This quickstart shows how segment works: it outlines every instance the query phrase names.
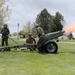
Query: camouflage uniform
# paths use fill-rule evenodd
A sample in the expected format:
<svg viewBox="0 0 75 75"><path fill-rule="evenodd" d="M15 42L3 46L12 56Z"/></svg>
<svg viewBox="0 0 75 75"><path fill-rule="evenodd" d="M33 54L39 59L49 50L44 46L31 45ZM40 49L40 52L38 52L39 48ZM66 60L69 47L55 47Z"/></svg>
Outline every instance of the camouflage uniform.
<svg viewBox="0 0 75 75"><path fill-rule="evenodd" d="M9 29L8 29L6 24L5 24L1 31L2 37L2 46L4 46L4 41L6 44L7 47L8 45L8 34L10 33Z"/></svg>
<svg viewBox="0 0 75 75"><path fill-rule="evenodd" d="M36 43L36 42L34 38L28 38L27 40L26 38L26 43L27 43L31 44Z"/></svg>
<svg viewBox="0 0 75 75"><path fill-rule="evenodd" d="M37 32L37 36L38 34L39 39L37 43L37 47L39 51L39 53L43 53L44 49L43 51L42 47L45 42L45 35L43 29L41 27L37 26L36 30Z"/></svg>
<svg viewBox="0 0 75 75"><path fill-rule="evenodd" d="M26 39L26 43L29 44L36 44L36 40L31 36L33 35L28 35L30 36ZM36 50L34 49L28 48L32 51L32 50Z"/></svg>
<svg viewBox="0 0 75 75"><path fill-rule="evenodd" d="M36 29L38 37L40 38L41 35L45 33L44 32L42 28L41 27L37 27Z"/></svg>

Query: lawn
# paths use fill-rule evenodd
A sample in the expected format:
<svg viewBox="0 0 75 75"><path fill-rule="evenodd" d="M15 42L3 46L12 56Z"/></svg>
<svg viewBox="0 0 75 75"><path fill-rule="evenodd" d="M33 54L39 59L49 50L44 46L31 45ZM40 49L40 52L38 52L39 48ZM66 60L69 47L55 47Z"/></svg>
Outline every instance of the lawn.
<svg viewBox="0 0 75 75"><path fill-rule="evenodd" d="M4 52L0 52L0 75L75 75L75 43L73 42L74 43L70 42L72 43L68 42L59 42L57 43L59 47L58 52L57 54L40 54L36 51L30 52L32 51L26 51L28 50L24 51L21 51L17 52L19 51ZM15 40L19 43L25 42L24 39L18 39L20 40L14 39ZM9 45L14 45L15 43L13 41L9 40Z"/></svg>

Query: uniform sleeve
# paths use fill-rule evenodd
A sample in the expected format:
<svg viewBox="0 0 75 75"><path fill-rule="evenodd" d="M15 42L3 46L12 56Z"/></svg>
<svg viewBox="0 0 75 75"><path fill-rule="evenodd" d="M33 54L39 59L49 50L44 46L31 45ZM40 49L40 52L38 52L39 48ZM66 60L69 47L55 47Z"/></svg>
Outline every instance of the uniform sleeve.
<svg viewBox="0 0 75 75"><path fill-rule="evenodd" d="M26 43L28 43L28 39L26 39Z"/></svg>
<svg viewBox="0 0 75 75"><path fill-rule="evenodd" d="M8 28L8 34L10 34L10 30Z"/></svg>
<svg viewBox="0 0 75 75"><path fill-rule="evenodd" d="M34 43L36 44L36 40L33 38Z"/></svg>
<svg viewBox="0 0 75 75"><path fill-rule="evenodd" d="M1 29L1 34L3 34L3 29Z"/></svg>
<svg viewBox="0 0 75 75"><path fill-rule="evenodd" d="M8 28L5 34L7 35L10 34L10 30Z"/></svg>

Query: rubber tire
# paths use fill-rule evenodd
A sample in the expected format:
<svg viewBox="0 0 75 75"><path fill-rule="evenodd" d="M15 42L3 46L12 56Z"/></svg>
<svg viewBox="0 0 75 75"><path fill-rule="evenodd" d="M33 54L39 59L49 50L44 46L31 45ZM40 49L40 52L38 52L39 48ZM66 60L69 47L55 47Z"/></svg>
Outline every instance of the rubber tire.
<svg viewBox="0 0 75 75"><path fill-rule="evenodd" d="M58 49L58 45L53 41L49 41L51 42L46 43L44 47L45 47L45 52L48 53L57 53ZM54 50L52 51L48 49L49 44L50 45L53 45L54 46Z"/></svg>

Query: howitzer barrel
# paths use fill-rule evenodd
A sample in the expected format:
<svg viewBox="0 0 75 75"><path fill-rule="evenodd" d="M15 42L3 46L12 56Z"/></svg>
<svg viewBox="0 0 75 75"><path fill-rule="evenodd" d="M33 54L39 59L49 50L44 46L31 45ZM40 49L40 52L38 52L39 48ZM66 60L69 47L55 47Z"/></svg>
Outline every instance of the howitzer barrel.
<svg viewBox="0 0 75 75"><path fill-rule="evenodd" d="M56 31L58 32L49 33L45 35L46 39L48 40L52 40L58 38L60 36L62 36L65 31Z"/></svg>

